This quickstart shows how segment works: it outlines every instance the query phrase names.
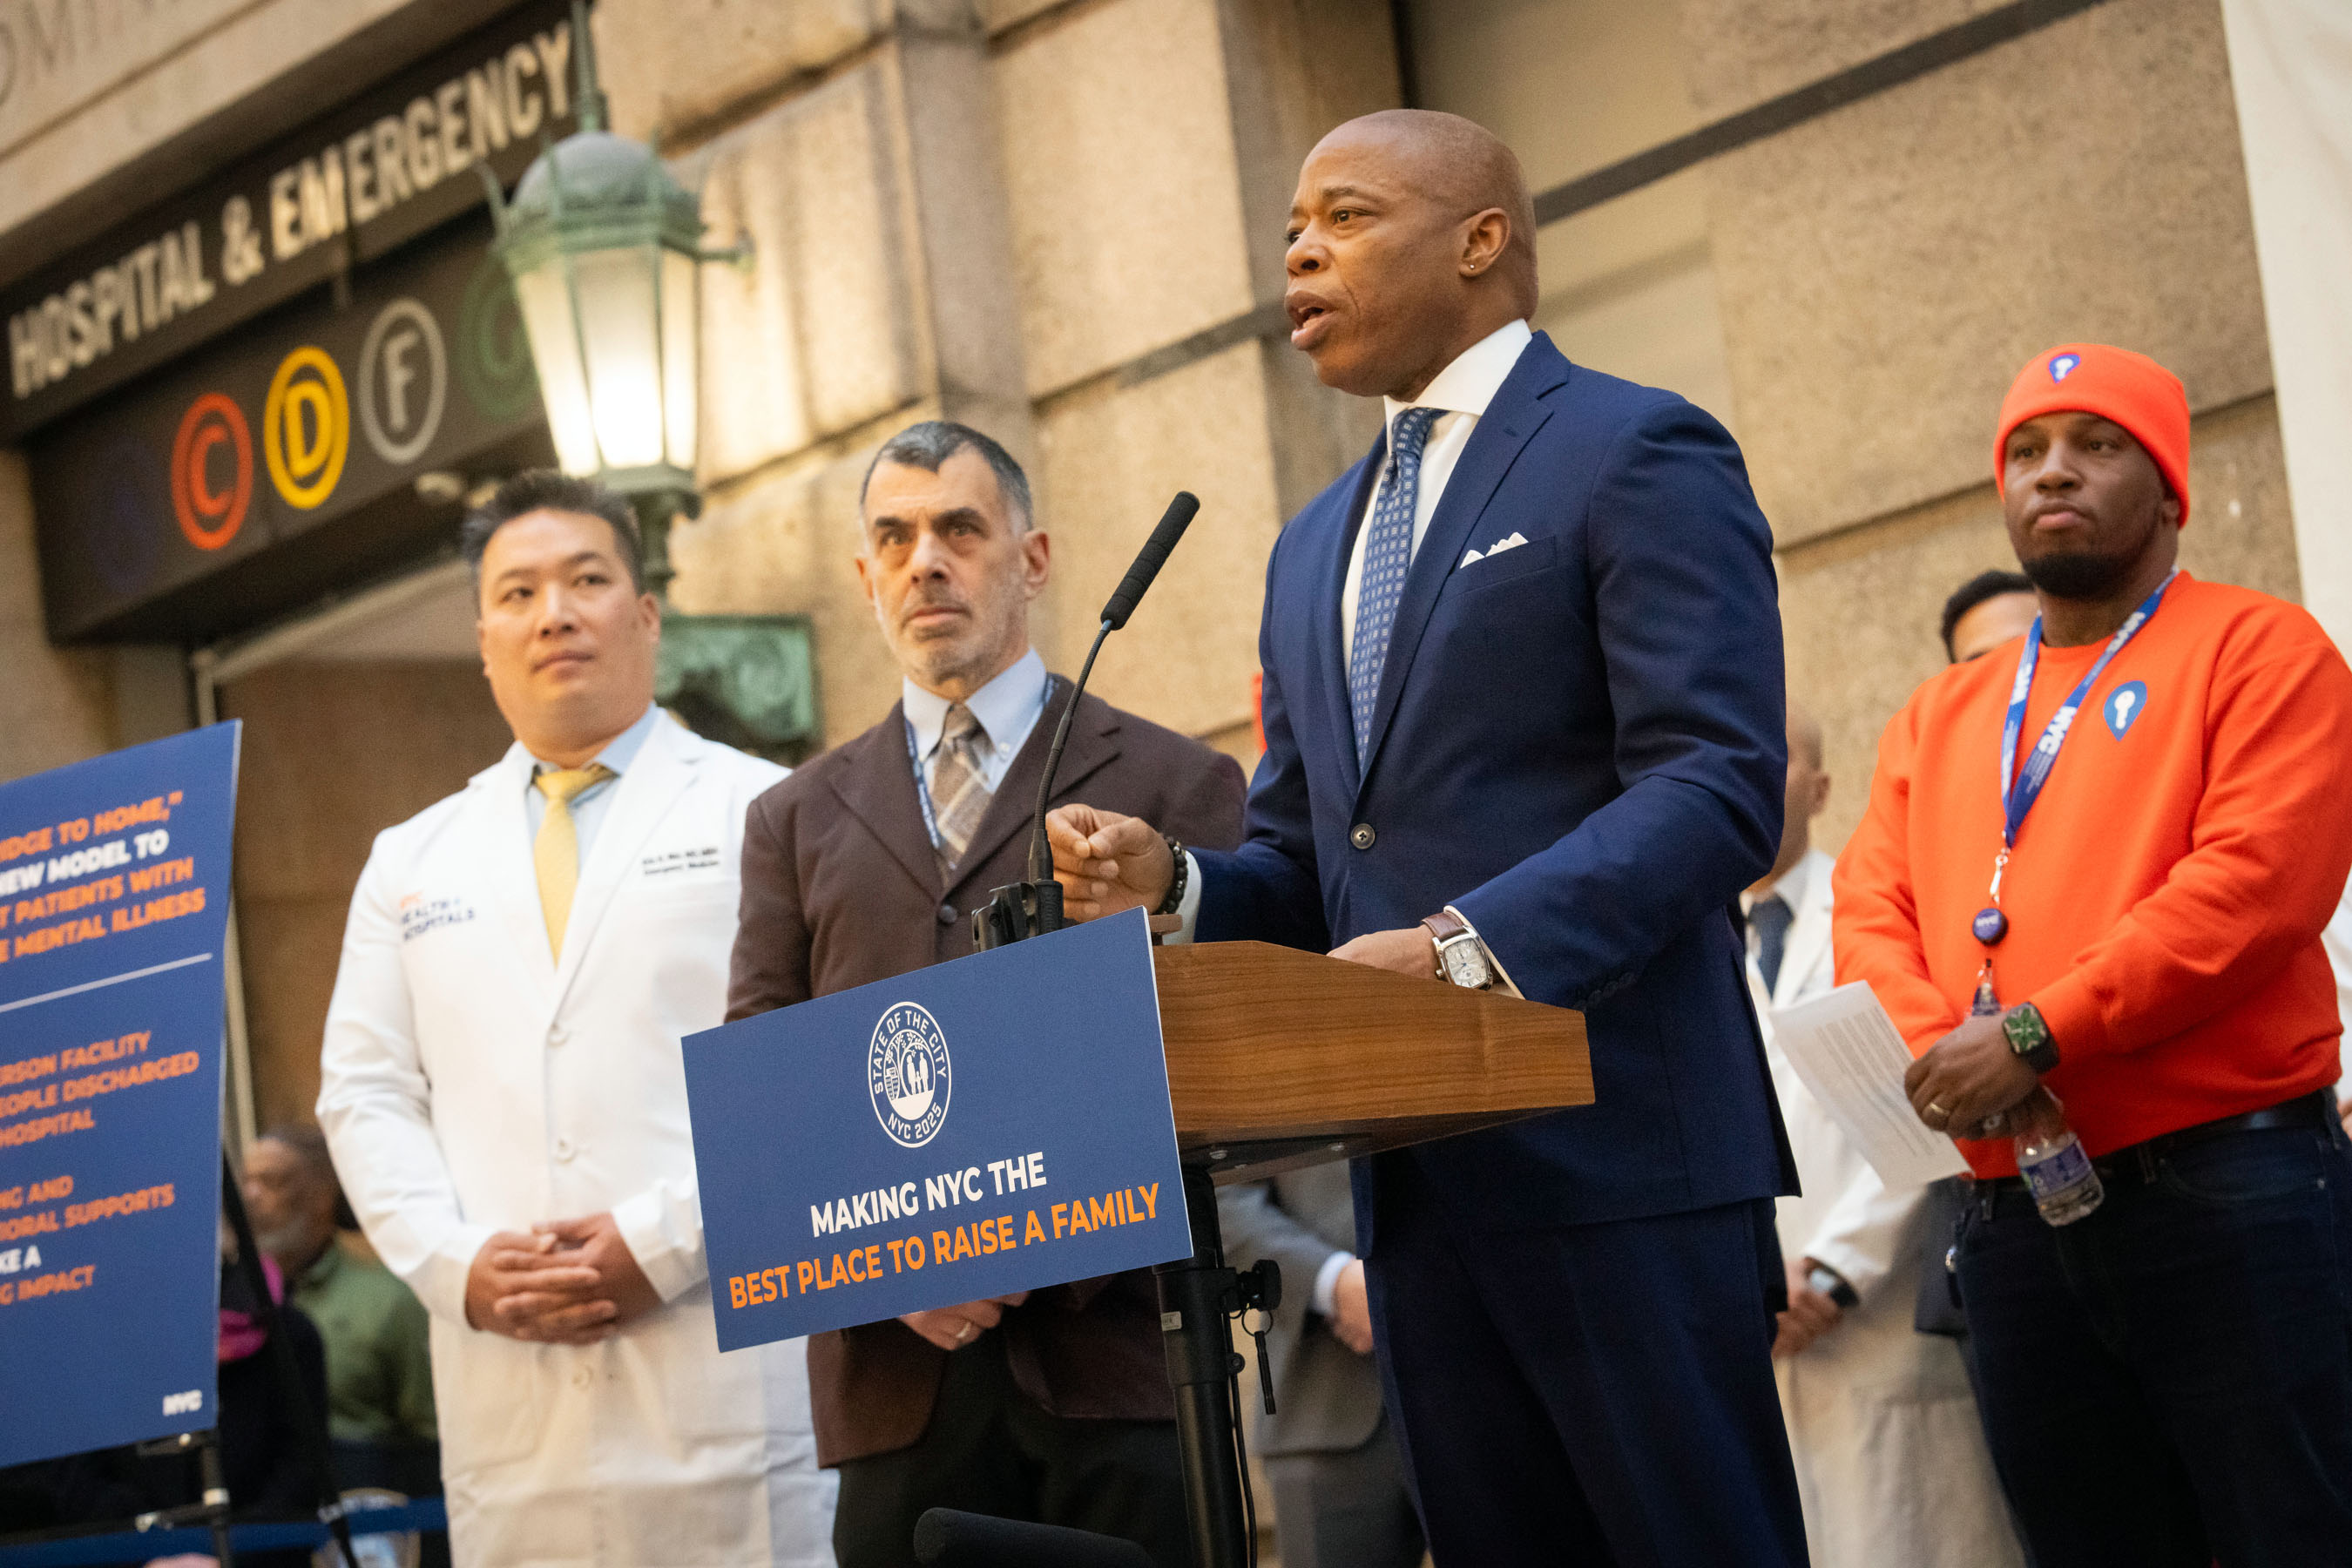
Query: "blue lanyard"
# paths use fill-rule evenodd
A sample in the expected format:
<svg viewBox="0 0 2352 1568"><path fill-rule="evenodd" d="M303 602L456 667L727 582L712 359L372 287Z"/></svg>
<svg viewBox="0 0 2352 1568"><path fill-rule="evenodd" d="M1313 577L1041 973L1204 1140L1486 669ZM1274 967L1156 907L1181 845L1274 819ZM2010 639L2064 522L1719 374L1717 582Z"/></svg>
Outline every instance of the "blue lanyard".
<svg viewBox="0 0 2352 1568"><path fill-rule="evenodd" d="M2004 813L2004 849L2013 849L2021 826L2046 783L2082 703L2108 665L2155 613L2178 571L2177 567L2113 634L2102 654L2048 722L2021 773L2017 767L2017 751L2042 644L2042 620L2038 615L2028 633L2005 716L2000 753L2000 794Z"/></svg>
<svg viewBox="0 0 2352 1568"><path fill-rule="evenodd" d="M922 763L917 749L917 735L911 720L903 720L908 749L916 789L923 820L929 839L936 851L943 847Z"/></svg>

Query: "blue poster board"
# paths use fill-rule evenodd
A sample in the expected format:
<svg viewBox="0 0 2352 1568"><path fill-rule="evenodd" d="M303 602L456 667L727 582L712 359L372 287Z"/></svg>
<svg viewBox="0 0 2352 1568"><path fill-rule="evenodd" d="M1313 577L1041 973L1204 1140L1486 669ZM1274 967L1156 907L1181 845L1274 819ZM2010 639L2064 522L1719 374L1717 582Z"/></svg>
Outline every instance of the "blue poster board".
<svg viewBox="0 0 2352 1568"><path fill-rule="evenodd" d="M0 786L0 1467L215 1426L226 936L238 727L221 724Z"/></svg>
<svg viewBox="0 0 2352 1568"><path fill-rule="evenodd" d="M719 1348L729 1350L1187 1258L1192 1251L1171 1110L1147 921L1139 910L814 1000L686 1038L684 1060Z"/></svg>

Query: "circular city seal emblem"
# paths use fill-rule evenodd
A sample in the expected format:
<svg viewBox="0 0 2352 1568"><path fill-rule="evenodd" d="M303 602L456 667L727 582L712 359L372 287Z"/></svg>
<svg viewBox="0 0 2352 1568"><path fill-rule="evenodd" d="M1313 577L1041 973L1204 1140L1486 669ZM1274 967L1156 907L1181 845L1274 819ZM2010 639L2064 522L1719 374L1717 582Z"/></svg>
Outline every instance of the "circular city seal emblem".
<svg viewBox="0 0 2352 1568"><path fill-rule="evenodd" d="M951 1069L945 1035L932 1016L920 1005L901 1002L887 1009L876 1026L869 1046L867 1087L881 1128L897 1142L910 1149L926 1143L937 1134L948 1111L951 1088Z"/></svg>

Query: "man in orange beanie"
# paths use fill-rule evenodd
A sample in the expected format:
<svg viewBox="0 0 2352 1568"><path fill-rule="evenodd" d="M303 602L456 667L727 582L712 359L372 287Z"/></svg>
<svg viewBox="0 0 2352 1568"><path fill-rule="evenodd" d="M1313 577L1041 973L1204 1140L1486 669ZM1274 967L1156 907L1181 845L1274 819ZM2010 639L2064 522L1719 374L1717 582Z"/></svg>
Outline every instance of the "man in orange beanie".
<svg viewBox="0 0 2352 1568"><path fill-rule="evenodd" d="M2146 357L2103 344L2066 344L2030 362L2003 402L1994 451L2008 532L2042 610L2027 637L1929 679L1885 731L1867 813L1837 866L1834 934L1839 979L1868 981L1917 1056L1905 1084L1924 1123L1958 1138L1974 1174L1955 1253L1985 1426L2000 1477L2038 1567L2352 1563L2352 1148L2333 1112L2340 1024L2321 934L2352 866L2352 671L2309 615L2279 600L2178 573L2177 538L2189 515L2189 412L2180 382ZM2021 1130L2035 1187L2019 1179Z"/></svg>

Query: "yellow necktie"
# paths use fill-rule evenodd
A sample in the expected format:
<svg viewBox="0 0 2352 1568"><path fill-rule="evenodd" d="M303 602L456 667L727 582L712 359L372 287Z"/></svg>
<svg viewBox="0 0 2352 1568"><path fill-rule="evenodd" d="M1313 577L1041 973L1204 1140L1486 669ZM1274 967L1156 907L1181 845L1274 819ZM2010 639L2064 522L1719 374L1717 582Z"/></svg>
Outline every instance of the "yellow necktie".
<svg viewBox="0 0 2352 1568"><path fill-rule="evenodd" d="M532 782L547 800L546 812L534 843L534 864L551 954L560 956L577 884L579 858L576 828L570 804L574 797L602 780L615 776L611 769L593 763L583 768L538 773Z"/></svg>

